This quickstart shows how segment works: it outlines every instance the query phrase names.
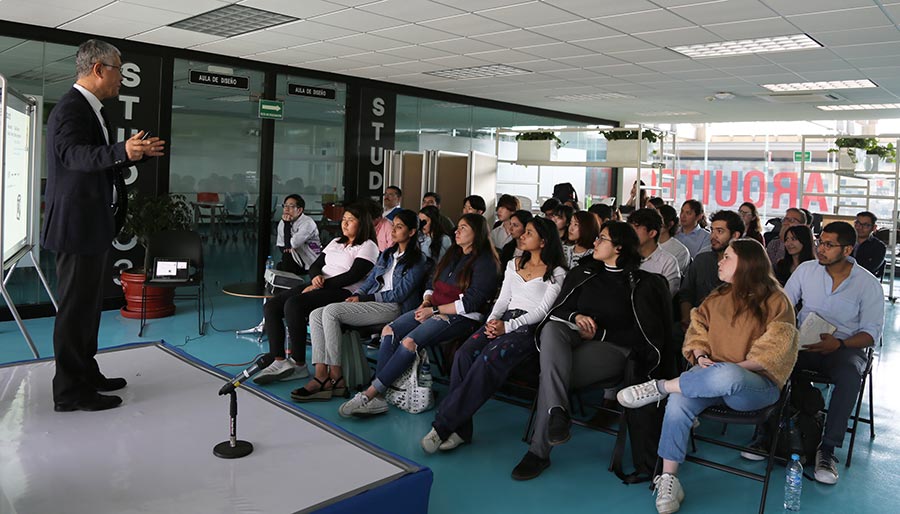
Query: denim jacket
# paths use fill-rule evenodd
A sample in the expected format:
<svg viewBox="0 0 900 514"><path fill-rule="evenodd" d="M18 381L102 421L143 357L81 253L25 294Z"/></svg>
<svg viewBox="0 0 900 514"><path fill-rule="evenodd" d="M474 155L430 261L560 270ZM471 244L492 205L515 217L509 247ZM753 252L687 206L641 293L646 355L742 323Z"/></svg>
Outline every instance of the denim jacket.
<svg viewBox="0 0 900 514"><path fill-rule="evenodd" d="M384 284L383 276L395 257L395 252L388 254L387 250L380 254L374 267L356 293L362 301L376 301L386 303L400 303L402 313L415 309L421 302L422 289L428 266L426 257L422 254L417 262L403 266L399 265L394 268L392 290L384 292L377 292Z"/></svg>

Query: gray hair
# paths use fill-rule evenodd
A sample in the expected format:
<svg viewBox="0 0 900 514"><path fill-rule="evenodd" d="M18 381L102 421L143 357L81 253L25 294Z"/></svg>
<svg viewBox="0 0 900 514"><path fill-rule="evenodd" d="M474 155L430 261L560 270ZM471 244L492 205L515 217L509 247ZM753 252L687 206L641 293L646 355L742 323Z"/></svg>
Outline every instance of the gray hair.
<svg viewBox="0 0 900 514"><path fill-rule="evenodd" d="M95 39L91 39L81 44L78 49L76 55L76 72L78 78L84 77L90 74L94 64L98 62L109 64L115 56L121 59L121 52L114 46L104 41Z"/></svg>

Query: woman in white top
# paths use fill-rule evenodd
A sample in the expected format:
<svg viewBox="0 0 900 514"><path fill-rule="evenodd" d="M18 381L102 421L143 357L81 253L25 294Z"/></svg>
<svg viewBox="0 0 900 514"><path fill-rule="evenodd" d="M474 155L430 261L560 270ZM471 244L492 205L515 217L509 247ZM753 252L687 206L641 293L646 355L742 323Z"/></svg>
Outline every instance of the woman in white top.
<svg viewBox="0 0 900 514"><path fill-rule="evenodd" d="M579 260L584 256L592 255L594 242L599 235L600 227L595 216L587 211L579 211L574 213L569 223L567 231L568 239L567 243L563 245L563 249L567 268L571 269L578 265Z"/></svg>
<svg viewBox="0 0 900 514"><path fill-rule="evenodd" d="M429 205L421 209L418 214L418 242L423 254L435 263L439 261L450 246L451 242L449 235L446 234L441 223L441 214L439 210L436 206Z"/></svg>
<svg viewBox="0 0 900 514"><path fill-rule="evenodd" d="M527 224L525 232L520 238L523 254L521 258L511 260L507 266L501 291L486 324L472 335L456 352L451 375L450 390L441 404L430 432L422 439L421 444L426 453L434 453L437 449L450 450L465 442L471 442L473 430L472 416L496 391L515 367L535 351L534 328L545 316L556 299L565 276L561 243L554 223L543 218L535 218Z"/></svg>
<svg viewBox="0 0 900 514"><path fill-rule="evenodd" d="M378 253L372 221L367 209L356 205L350 205L344 212L341 224L342 235L330 242L309 268L310 284L305 287L301 285L276 295L265 304L264 311L265 330L269 341L269 353L275 357L275 361L256 376L254 383L265 384L275 381L309 377L306 367L306 340L308 317L313 310L328 304L343 301L357 289L374 266ZM285 349L286 332L285 323L287 324L287 333L291 334L289 356Z"/></svg>

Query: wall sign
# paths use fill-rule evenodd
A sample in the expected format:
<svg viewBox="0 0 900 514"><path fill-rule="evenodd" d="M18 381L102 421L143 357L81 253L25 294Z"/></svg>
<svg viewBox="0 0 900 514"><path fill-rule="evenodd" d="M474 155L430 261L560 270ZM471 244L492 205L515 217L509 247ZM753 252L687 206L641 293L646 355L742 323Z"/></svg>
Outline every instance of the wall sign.
<svg viewBox="0 0 900 514"><path fill-rule="evenodd" d="M282 120L284 113L284 101L274 100L259 99L258 117L262 119L267 119Z"/></svg>
<svg viewBox="0 0 900 514"><path fill-rule="evenodd" d="M189 83L199 85L214 86L235 89L249 90L250 80L248 76L239 76L229 75L207 72L196 70L190 70Z"/></svg>
<svg viewBox="0 0 900 514"><path fill-rule="evenodd" d="M293 84L288 83L288 95L319 98L326 99L336 99L336 90L333 89Z"/></svg>
<svg viewBox="0 0 900 514"><path fill-rule="evenodd" d="M393 149L396 120L396 92L360 87L358 108L350 111L358 115L347 121L353 134L349 141L356 142L355 157L350 163L355 168L348 172L357 176L347 181L352 187L348 187L347 196L351 198L366 196L379 199L384 189L384 151Z"/></svg>

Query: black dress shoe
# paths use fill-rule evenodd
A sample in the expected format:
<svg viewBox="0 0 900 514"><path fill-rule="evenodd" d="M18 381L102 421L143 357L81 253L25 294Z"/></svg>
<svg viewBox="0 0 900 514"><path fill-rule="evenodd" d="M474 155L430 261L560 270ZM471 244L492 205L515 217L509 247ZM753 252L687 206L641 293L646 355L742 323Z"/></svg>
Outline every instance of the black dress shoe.
<svg viewBox="0 0 900 514"><path fill-rule="evenodd" d="M118 390L123 388L127 386L126 379L122 378L108 378L102 377L99 381L95 382L95 389L99 392L109 392Z"/></svg>
<svg viewBox="0 0 900 514"><path fill-rule="evenodd" d="M71 402L55 402L54 406L54 410L58 412L67 412L79 410L88 411L99 411L114 408L121 404L122 400L119 396L95 394L91 396Z"/></svg>
<svg viewBox="0 0 900 514"><path fill-rule="evenodd" d="M542 471L549 467L551 463L549 458L545 459L539 457L532 452L528 451L522 459L512 471L512 478L521 481L529 480L538 477Z"/></svg>
<svg viewBox="0 0 900 514"><path fill-rule="evenodd" d="M552 446L560 445L567 442L571 437L570 433L571 419L567 412L562 407L553 407L550 411L549 425L548 430L548 443Z"/></svg>

